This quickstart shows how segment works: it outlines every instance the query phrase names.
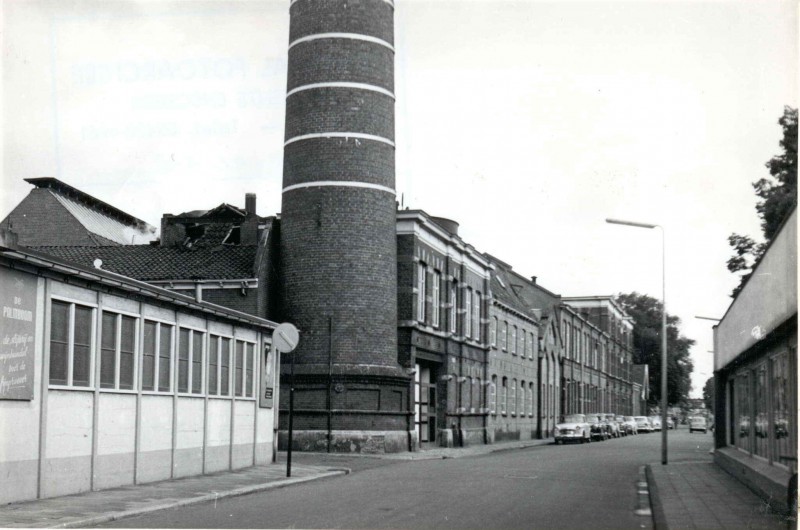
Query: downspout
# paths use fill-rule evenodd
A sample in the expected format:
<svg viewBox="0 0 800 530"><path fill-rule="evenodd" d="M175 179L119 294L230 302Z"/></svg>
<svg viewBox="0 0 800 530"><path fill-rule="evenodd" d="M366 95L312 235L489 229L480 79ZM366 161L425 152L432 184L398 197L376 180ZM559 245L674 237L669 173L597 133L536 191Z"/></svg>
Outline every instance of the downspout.
<svg viewBox="0 0 800 530"><path fill-rule="evenodd" d="M332 317L328 317L328 368L327 401L327 452L331 453L332 437L332 391L333 387L332 380L332 369L333 365L332 358L333 343L332 332Z"/></svg>

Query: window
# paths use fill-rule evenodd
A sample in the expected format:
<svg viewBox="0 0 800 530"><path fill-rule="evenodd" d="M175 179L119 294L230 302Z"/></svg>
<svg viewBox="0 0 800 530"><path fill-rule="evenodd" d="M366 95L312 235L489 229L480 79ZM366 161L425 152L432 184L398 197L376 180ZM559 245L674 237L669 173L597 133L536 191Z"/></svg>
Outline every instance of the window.
<svg viewBox="0 0 800 530"><path fill-rule="evenodd" d="M530 382L529 385L528 394L529 398L528 407L528 413L529 417L533 417L533 397L534 387L533 382Z"/></svg>
<svg viewBox="0 0 800 530"><path fill-rule="evenodd" d="M81 387L90 387L92 383L92 359L94 328L94 308L67 302L53 300L51 306L50 360L49 373L49 382L53 385L59 385Z"/></svg>
<svg viewBox="0 0 800 530"><path fill-rule="evenodd" d="M440 286L441 276L438 271L434 271L432 276L431 289L432 326L437 329L440 324Z"/></svg>
<svg viewBox="0 0 800 530"><path fill-rule="evenodd" d="M211 335L209 339L208 391L208 395L225 396L230 396L230 339L223 337Z"/></svg>
<svg viewBox="0 0 800 530"><path fill-rule="evenodd" d="M490 345L496 348L497 342L497 331L498 321L496 317L492 317L490 324Z"/></svg>
<svg viewBox="0 0 800 530"><path fill-rule="evenodd" d="M734 394L736 399L736 406L735 417L738 425L737 434L736 446L746 451L751 452L750 435L750 389L748 373L744 372L736 376L736 385Z"/></svg>
<svg viewBox="0 0 800 530"><path fill-rule="evenodd" d="M523 328L521 331L520 329L519 340L520 340L519 351L520 356L524 357L526 352L525 347L527 346L525 345L526 339L526 332Z"/></svg>
<svg viewBox="0 0 800 530"><path fill-rule="evenodd" d="M754 383L754 416L755 420L754 425L755 430L754 449L755 454L765 458L769 458L768 449L769 425L767 402L767 362L762 362L755 370L754 374L755 378Z"/></svg>
<svg viewBox="0 0 800 530"><path fill-rule="evenodd" d="M235 395L238 397L254 397L253 383L254 367L254 360L255 344L237 340L235 345L236 349L235 370Z"/></svg>
<svg viewBox="0 0 800 530"><path fill-rule="evenodd" d="M519 401L518 409L520 417L522 417L526 414L527 392L527 387L525 381L521 380L520 382L519 395L518 399Z"/></svg>
<svg viewBox="0 0 800 530"><path fill-rule="evenodd" d="M101 388L124 390L133 390L136 371L135 367L136 337L137 319L134 317L103 311L101 321L100 379Z"/></svg>
<svg viewBox="0 0 800 530"><path fill-rule="evenodd" d="M491 382L489 386L489 407L491 414L495 415L497 411L497 376L492 374L491 378Z"/></svg>
<svg viewBox="0 0 800 530"><path fill-rule="evenodd" d="M482 340L481 339L480 321L481 313L481 293L478 291L474 291L473 294L474 299L473 302L473 306L472 317L473 321L472 326L473 332L472 336L478 341Z"/></svg>
<svg viewBox="0 0 800 530"><path fill-rule="evenodd" d="M203 364L203 333L199 331L185 328L180 328L179 333L179 343L178 350L179 354L178 365L178 392L185 393L202 394L202 386L203 376L202 372Z"/></svg>
<svg viewBox="0 0 800 530"><path fill-rule="evenodd" d="M517 394L516 396L517 387L517 383L516 379L512 379L509 398L510 414L512 415L516 415L517 407L516 409Z"/></svg>
<svg viewBox="0 0 800 530"><path fill-rule="evenodd" d="M797 449L796 444L791 443L791 433L796 432L795 419L792 414L791 399L791 389L790 385L791 375L789 371L788 356L786 351L772 358L772 375L771 390L772 394L774 422L773 432L775 463L782 465L787 465L788 461L779 459L783 456L796 457Z"/></svg>
<svg viewBox="0 0 800 530"><path fill-rule="evenodd" d="M417 289L418 293L417 306L417 320L424 323L426 320L426 298L427 294L426 289L426 267L424 263L419 263L417 269Z"/></svg>
<svg viewBox="0 0 800 530"><path fill-rule="evenodd" d="M503 322L501 337L501 346L503 351L507 351L508 331L508 325L507 320Z"/></svg>
<svg viewBox="0 0 800 530"><path fill-rule="evenodd" d="M468 338L472 336L472 317L471 319L472 311L472 290L468 287L464 296L465 303L464 326L464 337Z"/></svg>
<svg viewBox="0 0 800 530"><path fill-rule="evenodd" d="M507 401L508 381L507 377L503 377L501 385L500 404L500 411L504 416L507 412Z"/></svg>
<svg viewBox="0 0 800 530"><path fill-rule="evenodd" d="M517 346L517 326L513 325L511 329L510 345L510 349L512 354L516 354L517 352L516 348Z"/></svg>
<svg viewBox="0 0 800 530"><path fill-rule="evenodd" d="M457 334L457 308L458 310L457 295L456 283L454 280L450 286L450 329L451 334Z"/></svg>
<svg viewBox="0 0 800 530"><path fill-rule="evenodd" d="M529 336L529 339L527 345L527 350L529 358L531 359L535 358L534 357L535 335L532 332Z"/></svg>
<svg viewBox="0 0 800 530"><path fill-rule="evenodd" d="M172 378L172 343L173 325L147 320L144 324L144 342L142 350L143 367L142 372L142 390L151 391L168 392L172 390L171 384Z"/></svg>

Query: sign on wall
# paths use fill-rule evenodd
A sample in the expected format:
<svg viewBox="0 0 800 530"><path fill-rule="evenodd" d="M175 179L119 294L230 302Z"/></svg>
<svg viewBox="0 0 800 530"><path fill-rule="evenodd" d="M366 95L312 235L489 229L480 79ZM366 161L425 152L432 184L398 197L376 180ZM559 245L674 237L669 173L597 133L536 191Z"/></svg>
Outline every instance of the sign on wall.
<svg viewBox="0 0 800 530"><path fill-rule="evenodd" d="M37 280L35 276L8 269L0 269L0 304L2 311L0 318L0 399L15 400L32 400L34 393L34 350Z"/></svg>
<svg viewBox="0 0 800 530"><path fill-rule="evenodd" d="M259 404L260 408L273 408L274 404L275 380L274 374L275 364L274 353L269 344L264 344L261 370L262 372L260 394Z"/></svg>

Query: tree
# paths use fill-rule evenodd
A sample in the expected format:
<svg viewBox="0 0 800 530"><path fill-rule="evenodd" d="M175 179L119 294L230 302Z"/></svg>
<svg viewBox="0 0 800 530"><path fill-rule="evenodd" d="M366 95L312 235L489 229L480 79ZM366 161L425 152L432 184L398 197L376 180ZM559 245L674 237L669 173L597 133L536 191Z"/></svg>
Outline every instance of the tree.
<svg viewBox="0 0 800 530"><path fill-rule="evenodd" d="M714 378L710 377L706 382L703 388L703 398L706 408L713 413L714 411Z"/></svg>
<svg viewBox="0 0 800 530"><path fill-rule="evenodd" d="M660 404L661 396L661 348L662 302L649 296L634 292L626 294L618 294L615 299L634 320L633 338L634 364L648 364L650 392L648 400L648 405L655 406ZM690 348L696 342L681 335L679 330L680 318L667 314L667 396L668 406L672 406L687 400L691 387L691 376L693 365L690 355Z"/></svg>
<svg viewBox="0 0 800 530"><path fill-rule="evenodd" d="M735 273L744 272L739 283L730 296L736 296L770 242L777 232L785 218L797 202L797 154L798 132L798 110L785 106L783 115L778 121L783 130L783 137L779 144L782 150L781 154L775 156L765 164L769 171L770 178L762 178L751 184L760 200L755 207L761 222L762 235L766 240L759 244L749 236L732 233L727 240L735 253L727 262L728 271Z"/></svg>

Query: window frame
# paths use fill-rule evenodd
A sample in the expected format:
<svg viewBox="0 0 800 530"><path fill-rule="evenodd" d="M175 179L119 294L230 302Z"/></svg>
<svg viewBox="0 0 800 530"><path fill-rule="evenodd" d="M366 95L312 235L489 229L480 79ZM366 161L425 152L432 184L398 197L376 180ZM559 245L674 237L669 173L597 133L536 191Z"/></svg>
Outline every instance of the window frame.
<svg viewBox="0 0 800 530"><path fill-rule="evenodd" d="M233 372L234 349L230 346L235 345L233 336L209 332L206 353L206 394L210 397L217 398L230 399L234 398ZM222 355L223 351L222 345L224 340L228 340L228 358L227 393L222 393L223 383L223 379L222 375L223 369ZM211 370L210 365L212 350L212 339L216 339L216 351L217 355L216 360L216 378L215 382L216 390L212 393L209 379L211 375Z"/></svg>
<svg viewBox="0 0 800 530"><path fill-rule="evenodd" d="M440 271L434 269L432 273L431 284L431 326L435 328L440 328L440 293L441 275Z"/></svg>
<svg viewBox="0 0 800 530"><path fill-rule="evenodd" d="M490 342L490 346L495 347L497 346L497 334L498 320L496 316L492 316L490 322L489 336Z"/></svg>
<svg viewBox="0 0 800 530"><path fill-rule="evenodd" d="M47 310L49 331L46 344L48 359L48 389L62 389L88 391L94 391L97 384L95 371L97 366L96 362L97 338L97 320L98 304L56 295L50 295ZM88 386L74 386L75 306L81 306L91 310L90 322L91 322L89 351ZM52 383L52 353L53 331L52 324L53 302L67 305L67 310L66 365L66 383Z"/></svg>
<svg viewBox="0 0 800 530"><path fill-rule="evenodd" d="M450 328L449 330L451 334L456 335L458 329L457 325L458 321L457 318L458 310L457 287L457 283L454 279L449 286L449 292L451 306L450 309Z"/></svg>
<svg viewBox="0 0 800 530"><path fill-rule="evenodd" d="M423 262L418 262L417 267L417 291L418 295L417 302L417 311L416 320L419 322L424 324L426 321L426 298L427 294L426 290L427 276L427 265Z"/></svg>
<svg viewBox="0 0 800 530"><path fill-rule="evenodd" d="M234 338L233 359L233 396L238 400L254 400L256 395L255 389L256 379L256 347L257 343L246 339ZM241 381L242 391L240 395L237 390L237 385L239 381L238 345L243 344L243 365L241 369ZM248 390L247 380L248 360L252 379Z"/></svg>
<svg viewBox="0 0 800 530"><path fill-rule="evenodd" d="M154 356L153 383L153 389L144 389L144 354L145 344L143 339L140 350L142 361L142 369L140 385L142 392L148 394L171 394L177 389L176 374L176 357L178 342L176 330L180 329L175 322L154 318L142 318L142 337L147 323L151 322L156 324L155 333ZM160 348L161 342L161 329L162 325L170 326L169 367L170 369L169 386L168 390L160 390L159 385L161 362Z"/></svg>
<svg viewBox="0 0 800 530"><path fill-rule="evenodd" d="M464 332L463 334L465 338L470 338L472 335L472 289L466 286L464 296Z"/></svg>
<svg viewBox="0 0 800 530"><path fill-rule="evenodd" d="M100 371L100 378L98 382L100 392L137 393L141 381L139 370L141 363L140 357L142 352L140 341L141 325L141 316L137 313L114 309L100 307L97 314L99 315L98 322L100 341L98 352L98 359ZM102 316L107 313L113 315L115 322L114 326L115 340L114 348L115 354L115 374L113 387L103 387L102 376L102 357L103 347L102 342L104 329ZM133 362L131 388L127 389L120 388L121 373L122 339L122 322L123 316L134 319L133 340Z"/></svg>
<svg viewBox="0 0 800 530"><path fill-rule="evenodd" d="M175 388L176 392L179 396L198 397L206 396L207 383L206 379L207 369L206 362L207 356L207 339L209 334L207 330L190 326L178 325L176 327L175 352L176 364L175 373L177 380ZM187 367L187 391L180 391L180 350L182 342L180 338L181 329L189 332ZM200 337L200 360L199 364L200 370L200 388L199 392L193 392L194 374L194 369L195 362L194 355L195 351L194 344L195 333L199 333Z"/></svg>

